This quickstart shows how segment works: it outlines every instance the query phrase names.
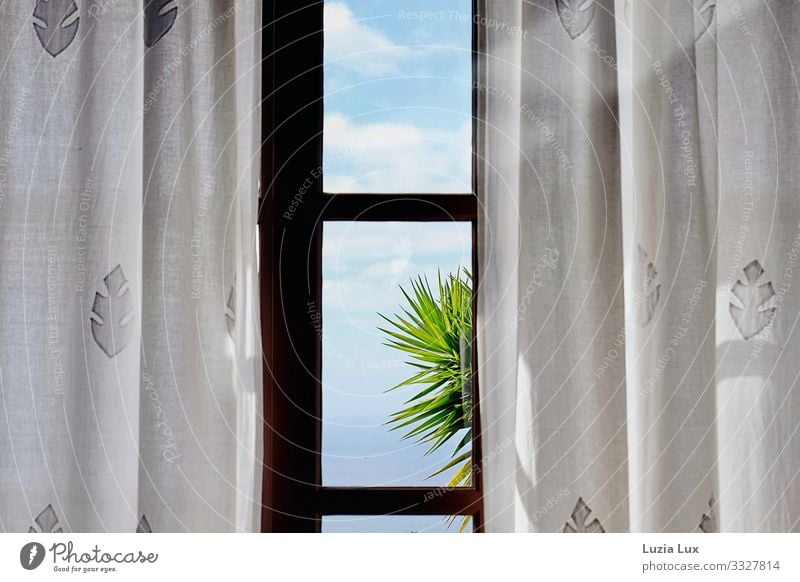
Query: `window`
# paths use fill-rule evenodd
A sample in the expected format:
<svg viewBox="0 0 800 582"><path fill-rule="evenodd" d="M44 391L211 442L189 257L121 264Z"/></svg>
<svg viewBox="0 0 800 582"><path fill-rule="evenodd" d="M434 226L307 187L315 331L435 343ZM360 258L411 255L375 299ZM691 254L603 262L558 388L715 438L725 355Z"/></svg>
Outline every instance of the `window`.
<svg viewBox="0 0 800 582"><path fill-rule="evenodd" d="M473 290L478 288L475 251L477 203L474 172L475 101L471 91L474 65L474 7L437 16L415 0L402 12L395 2L325 2L304 0L291 3L267 2L263 69L264 137L262 156L261 269L265 402L264 531L443 531L446 516L471 516L474 531L482 530L480 478L448 488L448 472L427 478L447 457L445 449L430 455L410 440L400 447L401 433L389 434L383 422L404 399L383 393L402 378L402 356L385 351L360 363L358 353L382 350L377 314L401 308L399 289L416 275L426 275L434 285L437 268L446 273L466 266L471 272ZM467 462L478 477L480 470L475 350L469 349L471 394L464 394L464 425L458 436L472 434ZM396 281L384 294L358 277L372 272L358 257L365 253L378 256L398 254ZM416 270L403 269L407 246L416 244L421 257L438 239L450 241L435 259L420 261ZM435 31L467 31L469 46L459 49ZM324 25L349 31L325 48ZM346 71L374 67L378 80L349 77ZM391 14L393 28L367 27ZM358 370L384 361L391 371ZM390 59L364 58L369 55L392 53ZM420 94L425 86L432 88L427 102ZM399 59L410 62L407 68L391 66ZM395 137L381 143L391 129Z"/></svg>

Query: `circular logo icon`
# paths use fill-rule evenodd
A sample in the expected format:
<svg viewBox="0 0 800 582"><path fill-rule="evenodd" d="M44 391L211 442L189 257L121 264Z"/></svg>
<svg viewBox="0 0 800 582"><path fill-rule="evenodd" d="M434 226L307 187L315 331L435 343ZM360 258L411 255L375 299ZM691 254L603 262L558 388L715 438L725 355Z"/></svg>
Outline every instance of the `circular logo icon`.
<svg viewBox="0 0 800 582"><path fill-rule="evenodd" d="M20 553L20 562L23 568L27 570L33 570L40 566L45 557L45 549L43 545L37 542L31 542L24 545Z"/></svg>

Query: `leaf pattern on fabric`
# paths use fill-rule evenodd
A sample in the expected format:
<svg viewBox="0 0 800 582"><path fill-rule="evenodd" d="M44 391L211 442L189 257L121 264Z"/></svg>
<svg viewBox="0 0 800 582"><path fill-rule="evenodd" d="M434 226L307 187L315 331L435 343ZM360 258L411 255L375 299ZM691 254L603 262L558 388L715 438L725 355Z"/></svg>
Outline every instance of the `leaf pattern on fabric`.
<svg viewBox="0 0 800 582"><path fill-rule="evenodd" d="M50 503L34 520L39 529L32 526L29 529L29 533L63 533L62 527L58 527L58 519L54 510Z"/></svg>
<svg viewBox="0 0 800 582"><path fill-rule="evenodd" d="M696 0L695 21L695 30L698 31L696 38L696 42L701 39L711 27L714 20L716 9L716 0Z"/></svg>
<svg viewBox="0 0 800 582"><path fill-rule="evenodd" d="M733 299L728 306L732 319L745 340L752 338L770 325L778 307L767 305L771 298L776 295L771 281L758 283L765 273L757 258L743 268L744 280L738 279L731 289Z"/></svg>
<svg viewBox="0 0 800 582"><path fill-rule="evenodd" d="M145 21L144 22L144 36L146 47L152 47L164 36L170 31L176 20L178 11L177 2L174 0L146 0L144 8Z"/></svg>
<svg viewBox="0 0 800 582"><path fill-rule="evenodd" d="M36 20L33 24L36 34L45 51L55 58L71 45L76 36L79 24L79 17L77 17L78 6L74 0L37 0L34 9L33 16Z"/></svg>
<svg viewBox="0 0 800 582"><path fill-rule="evenodd" d="M590 518L592 511L580 496L571 515L573 524L566 522L561 533L606 533L598 518L590 522L586 521Z"/></svg>
<svg viewBox="0 0 800 582"><path fill-rule="evenodd" d="M632 18L632 4L631 0L625 0L623 10L623 15L624 21L629 27L633 25Z"/></svg>
<svg viewBox="0 0 800 582"><path fill-rule="evenodd" d="M704 533L715 533L719 532L716 518L715 505L715 500L713 494L712 494L708 503L709 507L708 513L703 513L698 529Z"/></svg>
<svg viewBox="0 0 800 582"><path fill-rule="evenodd" d="M148 520L143 513L140 519L136 529L136 533L152 533L152 529L150 525Z"/></svg>
<svg viewBox="0 0 800 582"><path fill-rule="evenodd" d="M660 299L660 289L661 285L658 281L658 273L655 268L654 263L650 260L647 252L639 245L637 245L638 264L637 287L636 299L638 303L637 310L637 319L640 326L644 328L652 319L658 306Z"/></svg>
<svg viewBox="0 0 800 582"><path fill-rule="evenodd" d="M103 280L109 296L96 292L92 310L95 319L91 319L91 326L92 334L96 342L109 358L115 357L127 346L133 336L134 328L132 321L135 315L133 298L127 285L128 281L122 269L121 265L117 265Z"/></svg>
<svg viewBox="0 0 800 582"><path fill-rule="evenodd" d="M225 315L228 333L231 339L235 339L236 306L236 280L234 277L234 282L230 289L225 310Z"/></svg>
<svg viewBox="0 0 800 582"><path fill-rule="evenodd" d="M555 0L556 8L559 18L565 30L573 40L577 38L587 30L593 20L595 7L595 0Z"/></svg>

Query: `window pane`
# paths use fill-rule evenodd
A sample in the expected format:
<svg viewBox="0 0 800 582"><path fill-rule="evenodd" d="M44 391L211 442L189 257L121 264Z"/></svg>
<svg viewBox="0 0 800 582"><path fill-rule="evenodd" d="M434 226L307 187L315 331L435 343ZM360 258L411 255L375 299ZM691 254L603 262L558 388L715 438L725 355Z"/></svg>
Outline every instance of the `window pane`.
<svg viewBox="0 0 800 582"><path fill-rule="evenodd" d="M457 0L447 3L443 10L432 9L430 2L418 0L325 0L325 65L324 190L328 192L429 193L471 192L471 83L471 0Z"/></svg>
<svg viewBox="0 0 800 582"><path fill-rule="evenodd" d="M459 453L470 457L471 386L468 380L471 369L471 309L468 274L462 268L471 264L471 227L469 223L421 222L326 222L323 230L323 386L322 481L325 486L369 486L448 485L461 467L470 465L469 457L439 475L431 476L453 459L459 444L465 442ZM438 328L447 342L419 341L418 354L440 358L433 370L448 382L412 403L423 403L439 397L436 408L431 406L407 427L392 419L409 406L409 400L431 384L430 380L389 390L422 370L406 363L426 361L395 347L385 345L391 337L379 329L401 331L379 315L396 322L401 309L412 310L400 288L412 294L411 281L427 278L433 302L441 301L437 273L441 273L443 282L452 290L450 314L440 322L429 316L424 319L423 332L433 335ZM409 438L403 438L429 418L434 421L429 429L438 431L431 439L427 430ZM445 443L430 452L439 435L451 436ZM309 306L309 317L318 320L315 306ZM448 280L450 274L459 276L455 281Z"/></svg>
<svg viewBox="0 0 800 582"><path fill-rule="evenodd" d="M408 516L404 515L394 516L381 515L383 516L322 516L322 533L457 533L463 524L465 516ZM464 533L471 533L473 530L471 520L464 529Z"/></svg>

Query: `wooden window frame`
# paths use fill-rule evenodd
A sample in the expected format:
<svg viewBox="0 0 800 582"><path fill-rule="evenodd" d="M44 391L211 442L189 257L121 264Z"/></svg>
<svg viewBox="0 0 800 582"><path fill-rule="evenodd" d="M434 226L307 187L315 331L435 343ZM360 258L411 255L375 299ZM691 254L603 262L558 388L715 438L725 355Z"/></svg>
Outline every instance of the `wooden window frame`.
<svg viewBox="0 0 800 582"><path fill-rule="evenodd" d="M472 226L472 268L474 289L478 289L476 135L477 92L473 89L473 193L458 194L325 194L322 189L323 135L323 0L264 1L263 12L261 204L259 208L261 309L263 341L264 427L264 451L262 532L319 532L323 515L473 515L473 531L483 532L482 464L477 373L477 349L473 350L473 483L471 487L323 487L321 465L322 385L322 344L318 319L311 320L310 312L321 318L322 280L322 223L335 220L470 221ZM473 77L478 78L478 25L473 25ZM479 14L479 0L473 0L473 14ZM473 296L473 314L477 305Z"/></svg>

